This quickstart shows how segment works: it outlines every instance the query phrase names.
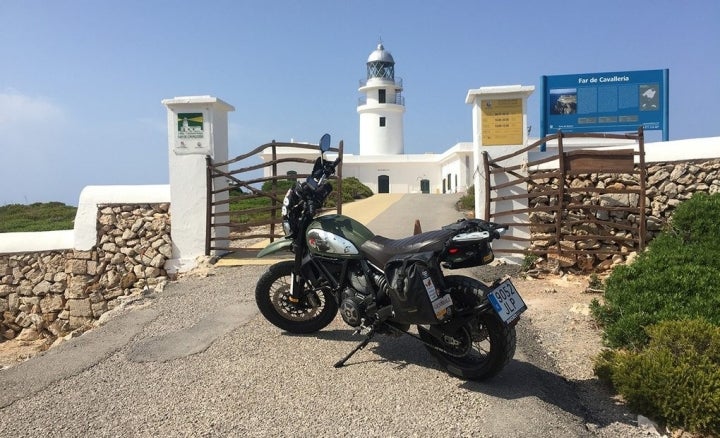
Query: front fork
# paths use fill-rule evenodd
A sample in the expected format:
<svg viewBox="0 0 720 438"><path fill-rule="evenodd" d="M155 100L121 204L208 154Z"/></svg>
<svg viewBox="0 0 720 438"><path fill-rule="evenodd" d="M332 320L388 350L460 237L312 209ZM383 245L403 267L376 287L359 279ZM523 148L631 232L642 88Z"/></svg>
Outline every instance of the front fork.
<svg viewBox="0 0 720 438"><path fill-rule="evenodd" d="M294 266L291 275L291 286L290 295L288 298L291 302L295 304L299 303L304 294L304 282L302 274L302 264L303 252L301 248L295 247L295 257Z"/></svg>
<svg viewBox="0 0 720 438"><path fill-rule="evenodd" d="M300 304L305 300L310 306L314 308L318 307L322 304L319 299L316 293L311 292L307 290L307 286L312 283L314 276L312 273L311 260L302 254L305 252L300 248L296 248L294 266L291 275L291 285L290 294L287 300L296 305Z"/></svg>

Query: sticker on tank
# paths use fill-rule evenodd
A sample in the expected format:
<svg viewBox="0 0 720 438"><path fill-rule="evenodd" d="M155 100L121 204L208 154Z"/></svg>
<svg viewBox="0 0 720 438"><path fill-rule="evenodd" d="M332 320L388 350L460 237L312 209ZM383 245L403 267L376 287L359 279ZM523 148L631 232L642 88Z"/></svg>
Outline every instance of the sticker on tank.
<svg viewBox="0 0 720 438"><path fill-rule="evenodd" d="M330 254L355 255L359 254L357 248L348 240L342 237L326 231L318 229L310 229L307 234L307 242L309 247L313 250L321 253Z"/></svg>

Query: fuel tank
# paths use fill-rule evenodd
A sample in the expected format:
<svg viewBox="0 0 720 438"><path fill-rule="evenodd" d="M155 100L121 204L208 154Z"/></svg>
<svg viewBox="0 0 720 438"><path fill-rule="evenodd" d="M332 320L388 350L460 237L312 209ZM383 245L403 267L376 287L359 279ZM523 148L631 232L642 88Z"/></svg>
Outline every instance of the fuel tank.
<svg viewBox="0 0 720 438"><path fill-rule="evenodd" d="M317 217L309 226L306 234L307 244L310 252L317 255L338 258L361 258L359 247L366 241L375 236L369 229L359 222L347 216L333 214Z"/></svg>

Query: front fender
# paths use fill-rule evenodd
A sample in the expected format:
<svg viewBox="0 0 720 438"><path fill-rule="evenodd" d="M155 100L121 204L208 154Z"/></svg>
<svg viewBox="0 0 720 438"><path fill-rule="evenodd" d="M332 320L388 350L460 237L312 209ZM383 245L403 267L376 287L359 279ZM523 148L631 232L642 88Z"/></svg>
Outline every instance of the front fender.
<svg viewBox="0 0 720 438"><path fill-rule="evenodd" d="M257 258L261 258L277 252L285 250L290 251L290 246L291 248L293 242L292 239L285 238L271 243L263 249L258 253Z"/></svg>

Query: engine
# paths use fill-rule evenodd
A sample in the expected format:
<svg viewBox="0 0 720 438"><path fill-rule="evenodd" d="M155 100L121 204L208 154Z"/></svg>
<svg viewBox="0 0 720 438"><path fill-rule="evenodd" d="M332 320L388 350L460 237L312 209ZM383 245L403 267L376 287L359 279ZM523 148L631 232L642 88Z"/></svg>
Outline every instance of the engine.
<svg viewBox="0 0 720 438"><path fill-rule="evenodd" d="M363 320L367 319L367 307L373 304L373 300L372 287L368 285L367 278L360 270L349 273L348 278L350 285L343 293L339 311L344 321L349 325L353 327L357 327L361 325Z"/></svg>
<svg viewBox="0 0 720 438"><path fill-rule="evenodd" d="M368 284L368 279L361 270L349 273L349 279L350 287L346 288L342 295L339 311L344 321L350 326L357 327L361 325L363 321L368 319L368 309L376 309L375 295L373 292L374 286ZM372 273L373 279L372 280L378 287L378 297L386 296L387 281L384 276L378 273Z"/></svg>

